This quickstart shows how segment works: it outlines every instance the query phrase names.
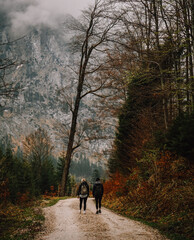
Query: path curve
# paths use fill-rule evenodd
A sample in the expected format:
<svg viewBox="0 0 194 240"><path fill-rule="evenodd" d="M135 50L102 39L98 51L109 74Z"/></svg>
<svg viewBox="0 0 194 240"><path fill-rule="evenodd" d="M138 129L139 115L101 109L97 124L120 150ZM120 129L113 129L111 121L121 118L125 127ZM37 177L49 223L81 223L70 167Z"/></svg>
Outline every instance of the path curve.
<svg viewBox="0 0 194 240"><path fill-rule="evenodd" d="M114 213L106 208L102 208L102 214L95 214L95 205L93 199L89 198L87 202L87 207L86 214L80 214L78 209L79 207L79 199L71 198L72 199L60 200L56 205L44 209L46 219L45 224L45 228L44 232L40 233L36 240L101 240L166 240L168 239L160 235L158 231L141 223L124 217L120 215Z"/></svg>

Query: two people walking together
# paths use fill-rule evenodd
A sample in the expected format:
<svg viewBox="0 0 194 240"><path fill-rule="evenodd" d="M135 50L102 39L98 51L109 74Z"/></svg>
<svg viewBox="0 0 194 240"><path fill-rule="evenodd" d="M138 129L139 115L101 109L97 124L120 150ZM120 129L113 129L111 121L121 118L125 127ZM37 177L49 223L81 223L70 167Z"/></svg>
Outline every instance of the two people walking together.
<svg viewBox="0 0 194 240"><path fill-rule="evenodd" d="M86 180L86 179L83 178L77 192L77 195L80 199L80 214L81 212L83 203L84 203L83 210L84 215L86 213L86 209L87 199L89 196L89 186ZM93 189L92 193L94 198L95 198L96 206L96 214L101 213L101 203L104 189L103 188L103 184L101 183L99 178L96 178L96 181L94 185L93 184Z"/></svg>

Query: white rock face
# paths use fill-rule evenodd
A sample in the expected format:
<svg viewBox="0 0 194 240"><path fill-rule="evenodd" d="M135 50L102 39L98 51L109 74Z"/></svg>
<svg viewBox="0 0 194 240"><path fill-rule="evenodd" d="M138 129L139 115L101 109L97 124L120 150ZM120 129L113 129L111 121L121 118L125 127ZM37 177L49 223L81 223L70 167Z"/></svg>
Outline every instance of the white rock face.
<svg viewBox="0 0 194 240"><path fill-rule="evenodd" d="M64 138L68 136L62 136L61 130L57 128L58 123L63 124L67 129L71 119L71 113L67 101L71 103L75 97L76 85L76 80L75 75L69 66L79 58L79 55L73 54L68 47L70 36L64 32L64 26L61 25L58 30L53 30L46 27L42 27L32 30L30 34L12 44L8 47L1 48L5 55L13 59L17 58L19 62L22 61L7 77L17 82L17 85L22 89L11 99L5 99L1 97L0 114L0 120L1 124L0 133L1 138L7 134L9 134L19 141L22 137L27 135L39 127L44 127L49 133L52 138L57 149L57 151L61 151L64 143ZM82 101L78 122L83 124L87 123L87 119L95 119L95 110L91 101L92 97L88 96ZM91 151L103 151L111 141L107 140L102 141L93 141L89 143L93 146L88 147ZM6 42L8 33L5 28L0 34L0 42ZM59 95L58 91L62 88L67 88L66 92L64 93L63 102L59 101ZM61 134L59 138L58 132Z"/></svg>

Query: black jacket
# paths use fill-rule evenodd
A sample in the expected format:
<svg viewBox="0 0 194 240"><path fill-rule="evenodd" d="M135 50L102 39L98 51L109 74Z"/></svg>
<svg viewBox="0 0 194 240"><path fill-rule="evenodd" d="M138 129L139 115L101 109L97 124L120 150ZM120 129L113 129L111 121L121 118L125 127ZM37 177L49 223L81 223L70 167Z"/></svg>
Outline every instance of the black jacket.
<svg viewBox="0 0 194 240"><path fill-rule="evenodd" d="M80 196L81 198L85 198L89 196L89 186L87 182L85 181L81 183L79 187L77 192L77 196ZM81 187L82 185L86 185L87 189L87 194L85 195L81 195Z"/></svg>
<svg viewBox="0 0 194 240"><path fill-rule="evenodd" d="M98 181L94 184L93 189L93 196L96 197L102 197L104 191L103 184L99 181ZM98 187L98 185L101 190L101 192L99 195L96 190Z"/></svg>

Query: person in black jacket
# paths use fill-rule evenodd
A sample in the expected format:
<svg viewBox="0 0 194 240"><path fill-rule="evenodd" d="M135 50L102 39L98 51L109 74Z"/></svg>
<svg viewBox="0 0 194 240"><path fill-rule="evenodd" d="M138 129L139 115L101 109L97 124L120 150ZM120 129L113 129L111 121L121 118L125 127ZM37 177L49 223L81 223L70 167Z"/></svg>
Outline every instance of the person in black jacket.
<svg viewBox="0 0 194 240"><path fill-rule="evenodd" d="M103 184L101 183L99 178L97 178L95 183L93 187L93 195L95 199L96 203L96 214L101 213L101 202L103 194L104 189L103 188Z"/></svg>
<svg viewBox="0 0 194 240"><path fill-rule="evenodd" d="M82 205L83 200L84 202L84 210L83 212L85 215L86 211L86 205L87 199L89 195L89 186L87 182L86 183L86 179L83 178L81 181L81 183L78 189L77 194L77 195L80 199L80 212L81 214Z"/></svg>

